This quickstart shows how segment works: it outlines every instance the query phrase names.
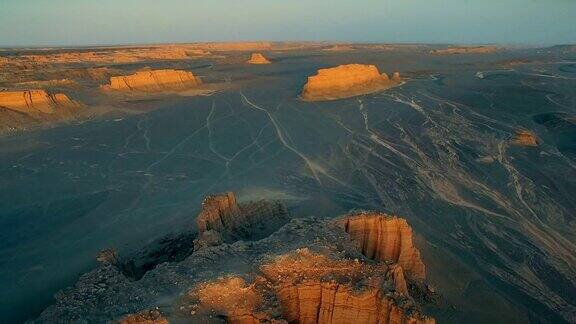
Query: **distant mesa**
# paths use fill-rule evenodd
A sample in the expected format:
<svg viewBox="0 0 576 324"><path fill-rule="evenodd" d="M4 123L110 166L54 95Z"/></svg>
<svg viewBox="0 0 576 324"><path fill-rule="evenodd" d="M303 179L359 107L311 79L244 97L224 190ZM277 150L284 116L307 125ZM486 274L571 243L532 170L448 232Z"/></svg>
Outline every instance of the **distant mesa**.
<svg viewBox="0 0 576 324"><path fill-rule="evenodd" d="M46 114L54 114L59 112L59 109L67 108L72 110L81 107L79 103L70 99L64 94L60 93L52 94L47 93L46 91L37 89L38 90L12 91L0 91L0 108L3 108L18 112L24 113L29 115Z"/></svg>
<svg viewBox="0 0 576 324"><path fill-rule="evenodd" d="M253 53L252 52L251 57L247 62L247 63L252 64L270 64L271 62L265 57L260 53Z"/></svg>
<svg viewBox="0 0 576 324"><path fill-rule="evenodd" d="M307 101L320 101L335 100L368 94L384 90L401 84L402 80L399 73L396 71L390 79L386 73L380 74L377 67L373 65L349 64L332 68L320 69L316 75L308 77L308 81L305 85L301 95L302 100Z"/></svg>
<svg viewBox="0 0 576 324"><path fill-rule="evenodd" d="M538 141L536 136L533 132L526 130L518 130L514 136L513 141L512 141L514 145L523 146L534 147L538 146Z"/></svg>
<svg viewBox="0 0 576 324"><path fill-rule="evenodd" d="M345 44L339 44L326 48L324 48L323 51L331 51L335 52L350 51L354 51L355 49L353 46Z"/></svg>
<svg viewBox="0 0 576 324"><path fill-rule="evenodd" d="M454 46L443 49L432 50L430 54L440 55L463 54L484 54L493 53L497 51L499 47L493 46L472 46L474 47L466 46Z"/></svg>
<svg viewBox="0 0 576 324"><path fill-rule="evenodd" d="M110 84L102 87L103 90L130 91L153 92L176 90L182 90L201 85L202 81L191 72L180 70L167 69L165 70L161 70L139 71L134 74L125 76L115 76L110 78Z"/></svg>
<svg viewBox="0 0 576 324"><path fill-rule="evenodd" d="M191 44L192 48L205 50L210 51L260 51L271 50L274 45L272 42L210 42L206 43L197 43Z"/></svg>

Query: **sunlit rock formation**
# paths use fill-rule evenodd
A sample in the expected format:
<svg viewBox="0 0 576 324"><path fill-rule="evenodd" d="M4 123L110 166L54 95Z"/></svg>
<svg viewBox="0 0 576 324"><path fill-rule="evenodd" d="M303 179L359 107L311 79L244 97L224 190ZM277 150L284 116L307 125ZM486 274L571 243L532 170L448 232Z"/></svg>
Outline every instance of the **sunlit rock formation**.
<svg viewBox="0 0 576 324"><path fill-rule="evenodd" d="M201 85L202 81L191 72L179 70L168 69L162 70L139 71L132 75L111 77L109 85L103 86L103 90L130 91L155 92L173 90L181 90Z"/></svg>
<svg viewBox="0 0 576 324"><path fill-rule="evenodd" d="M265 57L260 53L253 53L252 52L251 57L247 62L247 63L252 64L270 64L271 62Z"/></svg>
<svg viewBox="0 0 576 324"><path fill-rule="evenodd" d="M421 259L419 250L413 245L413 238L412 229L404 219L380 213L358 213L346 217L341 222L345 230L350 236L364 255L372 259L382 261L390 261L398 264L408 276L417 279L425 279L425 266Z"/></svg>
<svg viewBox="0 0 576 324"><path fill-rule="evenodd" d="M408 312L395 300L386 296L384 287L386 283L385 276L381 276L390 270L383 264L370 265L352 260L333 260L324 255L312 253L305 248L279 257L271 263L266 264L261 267L264 276L270 280L276 288L282 311L283 317L290 323L434 323L434 320L421 315L417 312Z"/></svg>
<svg viewBox="0 0 576 324"><path fill-rule="evenodd" d="M526 130L518 130L514 136L513 140L513 144L515 145L522 146L531 146L533 147L538 146L538 141L536 136L533 132Z"/></svg>
<svg viewBox="0 0 576 324"><path fill-rule="evenodd" d="M454 46L443 49L439 49L431 51L432 54L439 55L462 54L484 54L493 53L497 51L499 47L493 46Z"/></svg>
<svg viewBox="0 0 576 324"><path fill-rule="evenodd" d="M348 65L341 65L337 67L324 69L320 69L316 75L308 77L308 81L305 85L301 96L304 101L316 101L333 100L345 98L372 93L384 90L400 84L402 81L398 72L394 74L390 79L386 73L380 74L377 67L373 65L350 64Z"/></svg>
<svg viewBox="0 0 576 324"><path fill-rule="evenodd" d="M258 51L269 50L273 48L273 43L269 42L212 42L208 43L199 43L191 44L191 47L195 49L200 49L210 51Z"/></svg>
<svg viewBox="0 0 576 324"><path fill-rule="evenodd" d="M225 318L228 323L262 323L266 322L289 323L411 323L435 323L434 319L425 316L413 308L409 298L390 295L390 276L385 275L393 270L382 263L370 265L357 260L341 259L334 259L327 255L313 252L305 248L275 257L261 266L253 281L249 283L240 277L232 276L201 284L188 293L191 300L198 302L194 312L198 320L212 316Z"/></svg>
<svg viewBox="0 0 576 324"><path fill-rule="evenodd" d="M243 203L239 205L233 192L228 192L222 194L209 196L205 198L202 204L202 210L196 220L200 239L208 240L225 241L232 241L240 239L259 239L269 235L283 225L288 219L288 213L284 205L278 202L272 203L265 201Z"/></svg>
<svg viewBox="0 0 576 324"><path fill-rule="evenodd" d="M0 108L3 108L31 115L40 114L54 114L61 108L76 108L80 106L78 103L70 99L64 94L60 93L52 94L47 93L45 90L28 90L26 91L0 91Z"/></svg>
<svg viewBox="0 0 576 324"><path fill-rule="evenodd" d="M272 203L238 203L233 192L206 197L198 221L199 235L223 232L228 242L220 241L196 250L184 259L177 261L164 261L138 278L127 276L120 267L108 261L117 257L109 251L100 254L98 258L104 260L96 270L82 276L75 286L57 295L56 304L45 310L36 322L41 323L66 322L107 322L120 320L124 323L163 323L167 322L256 324L261 323L298 323L341 324L364 323L385 324L408 323L435 323L434 319L424 315L415 300L409 293L408 286L419 285L405 276L399 260L371 260L361 253L350 237L359 231L346 233L342 224L361 224L356 214L335 220L311 218L296 218L266 234L259 240L254 240L255 234L263 233L262 227L286 212ZM391 241L410 242L401 236L406 231L400 219L400 226L392 226L399 236ZM163 259L164 249L147 249L156 251L153 255ZM162 313L155 309L162 304ZM373 238L369 230L366 236Z"/></svg>
<svg viewBox="0 0 576 324"><path fill-rule="evenodd" d="M122 324L168 324L169 322L163 317L158 309L153 309L151 310L145 310L138 313L126 316L115 323Z"/></svg>

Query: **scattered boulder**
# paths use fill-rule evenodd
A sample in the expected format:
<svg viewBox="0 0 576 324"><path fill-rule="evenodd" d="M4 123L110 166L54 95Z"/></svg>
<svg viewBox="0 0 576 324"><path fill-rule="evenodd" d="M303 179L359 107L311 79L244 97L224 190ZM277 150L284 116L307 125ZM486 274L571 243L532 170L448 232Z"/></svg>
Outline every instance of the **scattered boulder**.
<svg viewBox="0 0 576 324"><path fill-rule="evenodd" d="M533 132L526 130L518 130L514 136L513 141L512 141L514 145L523 146L534 147L538 146L538 141L536 136Z"/></svg>

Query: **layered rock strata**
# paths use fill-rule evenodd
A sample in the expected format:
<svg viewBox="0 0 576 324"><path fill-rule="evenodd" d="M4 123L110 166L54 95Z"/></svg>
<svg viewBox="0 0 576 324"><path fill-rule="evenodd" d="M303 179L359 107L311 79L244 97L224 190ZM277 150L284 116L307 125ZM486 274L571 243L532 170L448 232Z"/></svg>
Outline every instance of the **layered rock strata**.
<svg viewBox="0 0 576 324"><path fill-rule="evenodd" d="M252 52L251 57L247 62L249 64L257 64L255 65L264 64L270 64L271 62L265 57L260 53L253 53Z"/></svg>
<svg viewBox="0 0 576 324"><path fill-rule="evenodd" d="M351 238L357 245L361 252L367 257L375 260L392 262L398 264L408 276L417 279L425 279L425 266L421 258L419 250L414 246L412 229L404 219L380 213L360 213L348 216L341 221L342 225Z"/></svg>
<svg viewBox="0 0 576 324"><path fill-rule="evenodd" d="M278 202L273 203L265 201L251 202L238 204L236 197L231 191L223 194L209 196L205 198L202 204L202 209L196 220L200 239L204 241L208 240L213 241L222 241L227 242L234 241L239 239L252 240L260 239L269 235L287 222L289 217L287 209L282 203ZM199 245L205 242L198 242Z"/></svg>
<svg viewBox="0 0 576 324"><path fill-rule="evenodd" d="M434 319L424 316L406 290L407 284L399 265L373 261L361 254L342 226L342 220L294 219L261 240L249 242L242 240L214 245L196 251L182 261L160 264L138 280L124 276L119 267L104 261L98 269L82 276L76 285L57 295L56 304L46 309L35 322L41 323L66 322L106 322L133 319L174 322L255 324L260 323L380 323L434 323ZM246 204L238 204L232 192L206 198L199 216L204 235L217 229L231 234L232 229L243 228L230 225L222 214L241 215ZM150 312L162 303L162 313ZM263 222L275 217L269 214L261 218ZM236 233L237 238L247 233Z"/></svg>
<svg viewBox="0 0 576 324"><path fill-rule="evenodd" d="M129 91L155 92L173 90L181 90L201 85L202 81L191 72L179 70L165 69L167 70L160 70L140 71L134 74L125 76L115 76L110 78L110 84L103 87L104 90Z"/></svg>
<svg viewBox="0 0 576 324"><path fill-rule="evenodd" d="M38 114L53 114L57 112L59 108L75 108L80 106L78 103L70 99L64 94L60 93L52 94L47 93L45 90L29 90L25 91L0 91L0 108L3 108L31 115Z"/></svg>
<svg viewBox="0 0 576 324"><path fill-rule="evenodd" d="M391 79L386 73L380 74L377 67L373 65L350 64L348 65L341 65L337 67L324 69L320 69L316 75L308 77L308 80L303 89L301 97L304 101L316 101L335 100L368 94L384 90L399 85L402 81L399 73L395 73Z"/></svg>

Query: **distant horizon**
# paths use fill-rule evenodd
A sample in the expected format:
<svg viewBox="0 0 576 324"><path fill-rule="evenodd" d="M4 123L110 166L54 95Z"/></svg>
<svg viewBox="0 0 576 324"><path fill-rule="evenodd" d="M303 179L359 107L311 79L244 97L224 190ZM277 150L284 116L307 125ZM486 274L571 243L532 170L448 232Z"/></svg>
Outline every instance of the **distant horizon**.
<svg viewBox="0 0 576 324"><path fill-rule="evenodd" d="M38 45L19 45L15 46L5 45L0 45L0 50L19 49L48 49L52 48L59 49L72 48L70 49L83 48L106 48L129 47L141 47L197 44L240 43L271 42L269 43L322 43L328 45L336 44L351 45L410 45L433 46L488 46L511 47L520 47L536 48L558 46L576 46L576 42L572 43L480 43L459 43L437 42L397 42L339 41L313 41L291 40L216 40L212 41L194 41L172 42L155 42L113 43L109 43L83 44L79 45L69 44Z"/></svg>
<svg viewBox="0 0 576 324"><path fill-rule="evenodd" d="M212 42L268 39L278 41L319 41L365 43L422 44L488 44L551 45L576 43L576 25L573 17L576 12L576 1L562 0L508 0L504 2L496 0L360 0L352 2L344 0L286 1L251 0L236 1L224 0L167 0L160 2L152 0L101 0L97 2L54 0L0 0L0 47L81 47L138 44Z"/></svg>

